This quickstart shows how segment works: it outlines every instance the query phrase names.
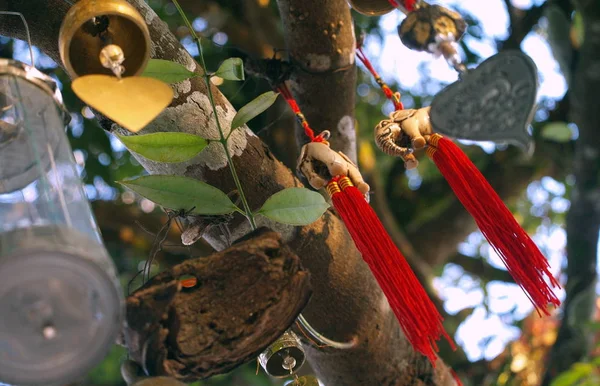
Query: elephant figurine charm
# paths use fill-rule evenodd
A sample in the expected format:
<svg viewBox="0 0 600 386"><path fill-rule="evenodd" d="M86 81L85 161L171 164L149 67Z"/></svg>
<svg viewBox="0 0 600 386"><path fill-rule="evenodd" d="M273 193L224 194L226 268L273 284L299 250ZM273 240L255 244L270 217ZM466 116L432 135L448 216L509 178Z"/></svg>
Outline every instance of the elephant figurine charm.
<svg viewBox="0 0 600 386"><path fill-rule="evenodd" d="M341 152L337 152L331 149L328 144L321 142L310 142L303 146L301 152L297 166L297 170L305 176L311 186L315 189L319 189L324 188L333 177L340 176L344 176L348 177L361 193L367 195L370 189L369 185L365 182L358 168L346 155Z"/></svg>
<svg viewBox="0 0 600 386"><path fill-rule="evenodd" d="M384 119L375 127L374 131L375 141L378 147L385 153L389 155L402 158L407 169L413 169L418 166L418 162L413 153L416 150L424 148L427 143L427 139L432 133L432 129L429 117L430 106L418 109L397 110L390 114L389 119Z"/></svg>

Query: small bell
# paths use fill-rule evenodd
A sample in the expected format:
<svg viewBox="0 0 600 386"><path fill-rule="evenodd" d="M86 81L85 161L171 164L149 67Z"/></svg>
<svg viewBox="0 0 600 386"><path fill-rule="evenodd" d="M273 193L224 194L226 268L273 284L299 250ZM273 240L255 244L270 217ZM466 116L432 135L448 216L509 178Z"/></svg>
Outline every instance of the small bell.
<svg viewBox="0 0 600 386"><path fill-rule="evenodd" d="M65 17L59 33L59 48L61 59L65 66L67 71L72 78L85 75L96 74L113 74L110 68L105 66L99 58L102 50L106 47L112 45L117 47L126 53L123 76L141 75L150 57L151 40L146 22L136 9L124 0L81 0L70 9Z"/></svg>
<svg viewBox="0 0 600 386"><path fill-rule="evenodd" d="M79 98L89 106L103 114L131 132L136 133L158 116L171 102L173 97L172 89L164 82L148 77L135 76L141 74L149 61L151 40L145 21L135 8L123 0L81 0L69 10L62 24L59 36L59 47L61 58L69 74L73 78L72 89Z"/></svg>
<svg viewBox="0 0 600 386"><path fill-rule="evenodd" d="M348 2L353 9L362 14L370 16L378 16L386 14L390 12L396 8L387 0L348 0Z"/></svg>
<svg viewBox="0 0 600 386"><path fill-rule="evenodd" d="M259 361L266 373L274 377L283 378L295 373L303 364L305 360L305 352L298 338L292 331L288 330L259 356Z"/></svg>
<svg viewBox="0 0 600 386"><path fill-rule="evenodd" d="M427 51L437 53L440 41L447 41L457 42L462 37L466 30L467 24L459 13L438 5L432 5L422 2L419 8L407 14L407 16L398 28L400 38L404 45L411 49L419 51Z"/></svg>

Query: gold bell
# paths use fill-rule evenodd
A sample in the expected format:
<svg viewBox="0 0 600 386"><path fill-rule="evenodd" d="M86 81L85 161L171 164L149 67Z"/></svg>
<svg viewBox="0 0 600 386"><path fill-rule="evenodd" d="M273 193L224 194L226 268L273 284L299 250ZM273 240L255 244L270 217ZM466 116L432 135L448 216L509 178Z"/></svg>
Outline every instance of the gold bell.
<svg viewBox="0 0 600 386"><path fill-rule="evenodd" d="M362 14L370 16L378 16L386 14L390 12L395 9L388 0L348 0L348 2L353 9Z"/></svg>
<svg viewBox="0 0 600 386"><path fill-rule="evenodd" d="M59 53L67 71L72 78L93 74L100 74L113 75L112 70L104 66L100 59L102 50L106 47L111 45L116 46L126 53L125 57L123 77L134 76L142 73L150 57L151 41L148 28L144 19L135 8L124 0L81 0L71 7L64 19L59 35Z"/></svg>
<svg viewBox="0 0 600 386"><path fill-rule="evenodd" d="M282 378L287 377L299 370L305 360L305 352L298 338L292 331L288 330L259 356L259 361L266 373L274 377Z"/></svg>

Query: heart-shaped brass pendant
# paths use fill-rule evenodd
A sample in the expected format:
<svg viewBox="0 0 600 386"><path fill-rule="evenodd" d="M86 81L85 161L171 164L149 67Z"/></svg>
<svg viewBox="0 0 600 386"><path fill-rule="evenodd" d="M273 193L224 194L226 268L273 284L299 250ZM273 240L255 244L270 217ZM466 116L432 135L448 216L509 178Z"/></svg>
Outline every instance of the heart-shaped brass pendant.
<svg viewBox="0 0 600 386"><path fill-rule="evenodd" d="M460 80L447 87L436 96L431 106L430 116L432 125L436 132L459 139L478 141L489 141L514 144L525 150L529 150L532 143L527 129L533 117L538 84L536 66L528 56L519 51L505 51L486 60L475 69L467 71Z"/></svg>
<svg viewBox="0 0 600 386"><path fill-rule="evenodd" d="M129 131L136 133L148 124L157 116L171 103L173 96L173 91L167 84L152 78L135 76L119 79L115 77L106 75L87 75L73 80L72 89L82 101L114 121Z"/></svg>

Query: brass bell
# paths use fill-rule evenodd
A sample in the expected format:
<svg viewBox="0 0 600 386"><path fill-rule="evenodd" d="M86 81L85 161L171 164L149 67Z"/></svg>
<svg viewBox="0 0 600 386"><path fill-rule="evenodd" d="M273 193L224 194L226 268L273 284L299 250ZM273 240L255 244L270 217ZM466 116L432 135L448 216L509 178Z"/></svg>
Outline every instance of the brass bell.
<svg viewBox="0 0 600 386"><path fill-rule="evenodd" d="M288 330L259 356L259 361L266 373L274 377L282 378L287 377L299 370L306 358L304 350L298 338L292 331Z"/></svg>
<svg viewBox="0 0 600 386"><path fill-rule="evenodd" d="M348 0L348 2L353 9L362 14L370 16L378 16L386 14L390 12L395 9L393 5L387 0Z"/></svg>
<svg viewBox="0 0 600 386"><path fill-rule="evenodd" d="M113 45L120 47L125 56L123 77L138 75L142 73L150 57L151 41L148 28L144 19L136 9L124 0L81 0L71 7L64 19L59 35L59 53L67 71L72 78L93 74L100 74L113 75L111 69L105 67L102 62L101 53L106 46Z"/></svg>
<svg viewBox="0 0 600 386"><path fill-rule="evenodd" d="M442 6L424 3L416 10L408 14L398 28L398 32L401 40L404 45L412 50L433 52L431 48L439 44L438 40L444 40L459 41L464 34L467 28L467 23L459 13Z"/></svg>

